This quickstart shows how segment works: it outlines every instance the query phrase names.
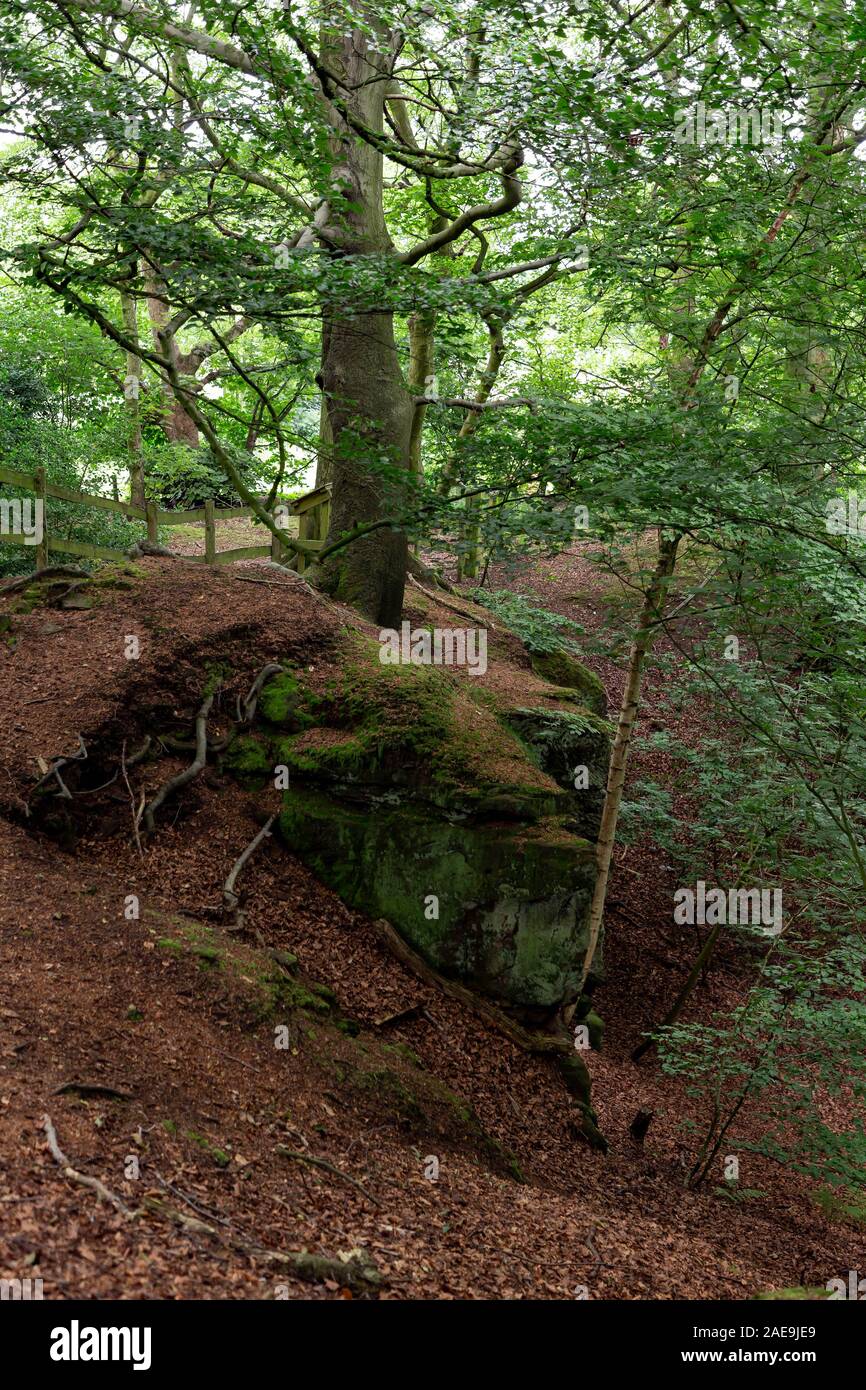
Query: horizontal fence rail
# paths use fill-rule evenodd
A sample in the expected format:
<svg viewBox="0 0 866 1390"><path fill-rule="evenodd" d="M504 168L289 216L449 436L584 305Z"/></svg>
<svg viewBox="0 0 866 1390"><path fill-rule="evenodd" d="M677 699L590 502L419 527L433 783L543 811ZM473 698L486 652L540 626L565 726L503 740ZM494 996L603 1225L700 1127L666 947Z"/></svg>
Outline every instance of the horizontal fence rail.
<svg viewBox="0 0 866 1390"><path fill-rule="evenodd" d="M278 561L286 549L274 536L267 545L239 547L223 551L216 550L216 526L219 521L247 519L261 525L252 508L247 506L219 508L210 499L198 508L181 511L165 511L149 501L144 508L131 503L86 493L47 481L43 468L30 474L0 466L0 483L31 493L42 503L41 533L38 540L26 537L24 533L0 534L0 543L35 549L37 569L45 565L51 552L104 560L124 560L127 552L76 540L50 537L48 523L48 498L77 503L145 522L148 540L156 543L160 526L172 527L203 522L205 554L183 557L194 562L220 565L243 560L269 557ZM330 509L330 487L326 485L284 504L290 514L299 516L299 536L311 550L320 550L327 534ZM296 563L299 573L307 567L307 556L297 553Z"/></svg>

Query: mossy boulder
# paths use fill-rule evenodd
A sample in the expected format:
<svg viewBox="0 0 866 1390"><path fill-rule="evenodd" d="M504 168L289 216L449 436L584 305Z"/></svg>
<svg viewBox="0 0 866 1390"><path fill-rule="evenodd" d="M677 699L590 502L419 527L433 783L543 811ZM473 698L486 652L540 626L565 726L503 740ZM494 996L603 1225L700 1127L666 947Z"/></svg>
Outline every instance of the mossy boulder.
<svg viewBox="0 0 866 1390"><path fill-rule="evenodd" d="M285 795L280 827L287 843L345 902L374 916L384 916L433 967L507 1003L523 1006L554 1006L576 991L586 941L585 921L595 878L595 848L552 819L540 825L447 820L421 804L404 803L396 807L360 800L352 803L309 788L294 788Z"/></svg>
<svg viewBox="0 0 866 1390"><path fill-rule="evenodd" d="M607 713L607 700L603 685L597 676L573 655L561 648L545 652L533 652L531 661L534 672L552 684L578 693L581 702L587 709L604 718Z"/></svg>
<svg viewBox="0 0 866 1390"><path fill-rule="evenodd" d="M249 775L264 766L287 765L291 786L284 796L279 828L288 846L351 906L388 920L432 966L511 1006L547 1010L574 996L586 945L586 919L595 879L594 837L608 749L607 729L595 714L577 706L564 712L506 707L505 697L438 667L382 664L377 641L356 632L347 638L338 672L312 691L306 671L285 671L263 686L255 735L267 748L246 741L238 747L238 773ZM590 794L575 791L573 768L580 761L591 768Z"/></svg>
<svg viewBox="0 0 866 1390"><path fill-rule="evenodd" d="M371 651L362 649L345 666L341 685L318 705L318 719L276 741L275 760L303 780L326 786L338 795L382 797L400 802L422 800L448 816L535 821L569 811L569 798L528 752L499 709L460 686L445 671L429 666L385 666L371 660ZM262 709L271 708L270 686L264 687Z"/></svg>

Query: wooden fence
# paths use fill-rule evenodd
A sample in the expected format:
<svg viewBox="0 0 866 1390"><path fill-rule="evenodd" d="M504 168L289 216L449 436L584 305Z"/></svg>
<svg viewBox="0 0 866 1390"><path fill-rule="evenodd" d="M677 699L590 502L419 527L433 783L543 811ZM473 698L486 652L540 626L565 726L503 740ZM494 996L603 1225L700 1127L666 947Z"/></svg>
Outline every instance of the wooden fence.
<svg viewBox="0 0 866 1390"><path fill-rule="evenodd" d="M82 504L144 522L148 539L156 543L159 527L204 523L205 554L185 557L206 564L225 564L240 560L269 557L279 561L286 548L272 535L267 545L240 547L223 551L216 551L216 525L218 521L242 518L258 521L251 507L217 508L211 499L200 508L184 511L164 511L149 501L143 509L128 502L85 493L47 481L43 468L29 474L0 467L0 482L33 494L42 504L42 533L40 542L35 546L37 567L46 566L50 552L96 559L121 560L126 558L125 552L81 541L50 537L48 500L52 498ZM330 509L330 488L327 484L283 505L290 514L299 517L299 535L312 549L320 549L327 534ZM0 544L30 545L21 533L0 534ZM301 573L309 563L306 556L298 553L295 566Z"/></svg>

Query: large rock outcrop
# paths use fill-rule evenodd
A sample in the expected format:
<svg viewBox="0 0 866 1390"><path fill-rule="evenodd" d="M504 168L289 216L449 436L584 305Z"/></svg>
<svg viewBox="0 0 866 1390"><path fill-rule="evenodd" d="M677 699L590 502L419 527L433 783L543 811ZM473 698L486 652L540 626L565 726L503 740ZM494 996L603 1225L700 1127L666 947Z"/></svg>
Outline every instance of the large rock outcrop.
<svg viewBox="0 0 866 1390"><path fill-rule="evenodd" d="M348 635L339 675L325 691L312 689L302 669L277 674L262 690L256 734L237 743L230 758L238 774L270 776L276 766L289 769L280 826L286 844L350 905L390 921L430 965L507 1004L542 1012L575 995L586 943L586 919L595 879L594 847L609 752L608 730L602 718L575 702L575 691L548 690L554 703L562 692L567 709L514 702L514 694L434 666L381 665L376 642L357 631ZM530 694L538 694L539 681L532 675Z"/></svg>

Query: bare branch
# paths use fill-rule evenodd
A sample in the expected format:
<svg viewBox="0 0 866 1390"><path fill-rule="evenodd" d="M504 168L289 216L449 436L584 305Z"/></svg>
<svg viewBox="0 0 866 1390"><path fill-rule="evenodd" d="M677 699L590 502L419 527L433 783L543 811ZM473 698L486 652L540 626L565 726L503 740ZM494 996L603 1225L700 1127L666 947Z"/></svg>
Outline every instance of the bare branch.
<svg viewBox="0 0 866 1390"><path fill-rule="evenodd" d="M516 146L502 176L503 195L498 199L470 207L442 229L435 232L409 250L398 255L396 259L404 265L413 265L428 255L440 250L456 239L476 223L502 216L518 206L522 197L522 184L516 173L523 163L523 150Z"/></svg>

